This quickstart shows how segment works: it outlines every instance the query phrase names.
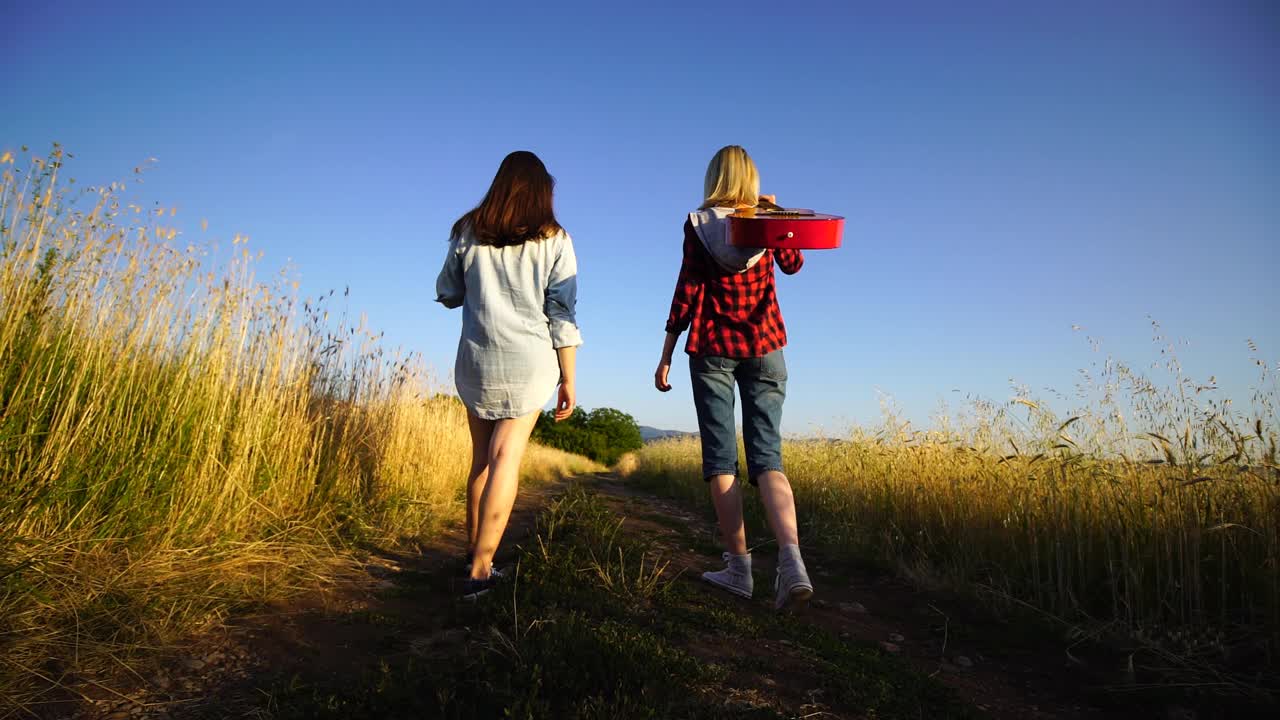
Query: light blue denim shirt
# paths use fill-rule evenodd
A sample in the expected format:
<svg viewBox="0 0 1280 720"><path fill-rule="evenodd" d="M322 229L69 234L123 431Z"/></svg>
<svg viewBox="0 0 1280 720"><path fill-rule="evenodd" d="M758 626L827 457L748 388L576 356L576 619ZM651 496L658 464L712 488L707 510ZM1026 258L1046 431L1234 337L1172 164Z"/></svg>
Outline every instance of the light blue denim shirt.
<svg viewBox="0 0 1280 720"><path fill-rule="evenodd" d="M436 284L437 300L448 308L463 307L462 329L453 374L460 399L472 413L483 419L516 418L542 408L554 393L561 374L555 349L583 343L575 318L577 264L571 237L564 231L543 239L512 246L498 247L477 243L468 235L453 238Z"/></svg>

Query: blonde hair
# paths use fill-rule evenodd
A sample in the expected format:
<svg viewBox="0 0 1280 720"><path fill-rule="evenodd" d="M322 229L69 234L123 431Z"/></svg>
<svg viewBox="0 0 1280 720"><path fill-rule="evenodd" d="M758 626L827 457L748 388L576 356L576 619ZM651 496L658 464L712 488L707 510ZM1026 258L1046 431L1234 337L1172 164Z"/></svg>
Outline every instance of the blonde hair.
<svg viewBox="0 0 1280 720"><path fill-rule="evenodd" d="M701 209L719 206L725 207L756 206L759 199L759 173L754 163L743 147L736 145L730 145L722 148L712 157L707 169L704 182L704 199Z"/></svg>

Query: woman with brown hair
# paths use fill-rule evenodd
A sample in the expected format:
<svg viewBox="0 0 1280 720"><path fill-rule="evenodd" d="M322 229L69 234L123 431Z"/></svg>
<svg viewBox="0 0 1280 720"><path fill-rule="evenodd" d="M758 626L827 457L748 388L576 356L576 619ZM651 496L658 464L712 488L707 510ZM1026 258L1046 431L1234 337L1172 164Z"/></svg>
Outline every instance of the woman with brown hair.
<svg viewBox="0 0 1280 720"><path fill-rule="evenodd" d="M470 561L462 597L471 600L489 591L501 576L492 566L493 557L504 533L516 495L521 459L540 410L559 386L555 415L557 422L570 416L575 404L575 353L582 340L575 318L577 265L571 237L556 221L552 205L554 180L538 157L529 151L516 151L505 157L483 201L453 224L448 254L437 280L437 301L449 308L463 307L462 331L455 362L455 382L459 396L467 409L473 452L467 487L466 520Z"/></svg>

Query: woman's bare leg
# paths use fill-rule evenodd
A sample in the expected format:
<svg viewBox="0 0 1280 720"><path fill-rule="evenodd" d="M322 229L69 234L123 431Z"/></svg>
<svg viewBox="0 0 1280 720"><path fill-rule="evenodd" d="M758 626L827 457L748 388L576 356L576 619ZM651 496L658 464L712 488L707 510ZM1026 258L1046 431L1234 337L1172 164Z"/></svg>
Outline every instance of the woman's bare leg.
<svg viewBox="0 0 1280 720"><path fill-rule="evenodd" d="M467 552L469 557L474 554L477 538L480 501L487 484L488 476L488 459L491 440L496 421L484 420L468 413L468 422L472 443L472 459L467 481L466 508Z"/></svg>
<svg viewBox="0 0 1280 720"><path fill-rule="evenodd" d="M766 511L766 516L769 526L775 535L779 547L798 544L798 533L794 497L788 478L781 471L772 470L761 473L756 479L762 503Z"/></svg>
<svg viewBox="0 0 1280 720"><path fill-rule="evenodd" d="M775 608L780 610L793 602L806 600L812 596L814 589L800 552L794 498L789 481L781 471L766 471L759 474L757 481L769 524L778 541L778 560L775 601Z"/></svg>
<svg viewBox="0 0 1280 720"><path fill-rule="evenodd" d="M495 421L488 451L488 479L480 498L476 538L470 575L471 579L483 579L489 577L492 561L507 525L517 492L520 464L531 432L539 414L535 411L523 417Z"/></svg>
<svg viewBox="0 0 1280 720"><path fill-rule="evenodd" d="M747 555L747 549L742 504L742 491L734 475L713 475L709 481L710 491L727 551L734 555Z"/></svg>

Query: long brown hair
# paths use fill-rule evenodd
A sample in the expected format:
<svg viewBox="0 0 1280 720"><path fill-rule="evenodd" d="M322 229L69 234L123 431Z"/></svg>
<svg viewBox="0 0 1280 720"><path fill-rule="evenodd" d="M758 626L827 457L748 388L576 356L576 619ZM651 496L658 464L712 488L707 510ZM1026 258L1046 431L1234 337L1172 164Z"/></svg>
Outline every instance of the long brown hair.
<svg viewBox="0 0 1280 720"><path fill-rule="evenodd" d="M543 163L534 153L527 151L514 151L504 158L485 196L476 207L459 218L452 227L451 237L459 237L468 230L476 242L497 247L522 244L527 241L542 239L563 230L555 218L552 204L554 180Z"/></svg>

